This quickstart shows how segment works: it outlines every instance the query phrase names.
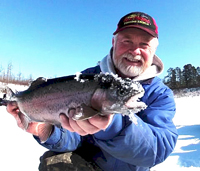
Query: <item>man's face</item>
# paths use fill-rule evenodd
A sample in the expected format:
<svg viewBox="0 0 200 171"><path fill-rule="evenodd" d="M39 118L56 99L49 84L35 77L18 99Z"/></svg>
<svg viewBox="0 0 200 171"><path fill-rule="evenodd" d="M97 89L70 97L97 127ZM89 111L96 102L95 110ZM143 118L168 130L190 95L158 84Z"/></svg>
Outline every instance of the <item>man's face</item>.
<svg viewBox="0 0 200 171"><path fill-rule="evenodd" d="M135 28L128 28L124 30L119 32L113 39L112 43L113 47L113 61L116 68L118 74L123 77L134 77L139 75L145 71L149 66L151 66L156 49L158 45L158 39L152 36L146 32L142 30Z"/></svg>

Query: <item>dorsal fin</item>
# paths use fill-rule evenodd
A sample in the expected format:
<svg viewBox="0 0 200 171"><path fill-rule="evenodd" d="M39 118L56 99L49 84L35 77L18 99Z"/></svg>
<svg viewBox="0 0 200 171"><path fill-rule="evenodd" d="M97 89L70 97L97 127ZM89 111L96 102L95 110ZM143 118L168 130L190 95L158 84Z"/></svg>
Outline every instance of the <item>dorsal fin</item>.
<svg viewBox="0 0 200 171"><path fill-rule="evenodd" d="M43 87L48 85L53 84L64 82L72 80L75 80L77 76L75 75L68 75L70 76L59 77L51 79L47 79L43 77L40 77L35 80L31 83L29 88L26 90L31 91L32 91L40 87ZM85 80L94 80L94 78L96 74L81 74L79 77L79 81L83 80L87 81Z"/></svg>
<svg viewBox="0 0 200 171"><path fill-rule="evenodd" d="M48 81L47 80L47 79L43 77L40 77L38 78L31 83L29 88L27 89L29 90L33 90L39 87L41 87L39 86L43 84Z"/></svg>

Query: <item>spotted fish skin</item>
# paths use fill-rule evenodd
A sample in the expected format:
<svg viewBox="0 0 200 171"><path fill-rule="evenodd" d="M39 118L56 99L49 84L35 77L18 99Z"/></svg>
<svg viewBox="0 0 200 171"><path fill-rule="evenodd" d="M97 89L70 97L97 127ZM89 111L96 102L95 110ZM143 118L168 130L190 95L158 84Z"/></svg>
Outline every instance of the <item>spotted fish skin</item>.
<svg viewBox="0 0 200 171"><path fill-rule="evenodd" d="M33 121L38 122L44 122L59 126L61 125L59 116L62 112L68 116L69 109L80 107L91 107L91 101L92 97L96 95L100 95L103 97L101 105L95 109L91 112L87 112L83 111L81 116L78 115L73 117L74 120L82 120L90 118L95 115L101 113L119 113L128 114L132 111L137 112L147 107L143 102L138 102L138 99L143 96L144 90L139 82L135 82L130 79L123 79L116 75L99 73L101 74L88 74L74 75L63 77L51 79L47 79L40 77L34 81L32 83L28 89L24 91L16 93L13 93L11 89L8 90L9 98L6 98L7 102L15 100L21 112L22 116L25 116L24 122L29 122ZM130 109L125 106L125 103L135 96L134 100L137 105L133 108Z"/></svg>

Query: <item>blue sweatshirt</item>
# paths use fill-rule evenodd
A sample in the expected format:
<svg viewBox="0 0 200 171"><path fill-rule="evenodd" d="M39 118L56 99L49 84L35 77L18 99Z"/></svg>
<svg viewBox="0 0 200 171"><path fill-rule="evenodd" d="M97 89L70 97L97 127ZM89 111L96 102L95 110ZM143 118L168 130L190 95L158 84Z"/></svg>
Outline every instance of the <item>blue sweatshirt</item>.
<svg viewBox="0 0 200 171"><path fill-rule="evenodd" d="M149 171L150 168L164 161L170 154L174 148L178 137L176 128L173 123L172 120L176 111L173 93L158 77L154 77L141 82L144 89L145 93L141 100L148 106L146 109L136 114L137 123L132 122L128 116L123 116L120 114L115 114L111 124L106 130L103 130L93 135L81 136L77 134L61 128L54 127L54 131L47 141L43 145L37 137L35 137L40 144L50 150L58 152L67 152L76 150L81 148L85 150L86 156L89 155L92 159L102 170L107 171ZM97 67L87 69L82 73L97 73L101 72L100 66L95 66Z"/></svg>

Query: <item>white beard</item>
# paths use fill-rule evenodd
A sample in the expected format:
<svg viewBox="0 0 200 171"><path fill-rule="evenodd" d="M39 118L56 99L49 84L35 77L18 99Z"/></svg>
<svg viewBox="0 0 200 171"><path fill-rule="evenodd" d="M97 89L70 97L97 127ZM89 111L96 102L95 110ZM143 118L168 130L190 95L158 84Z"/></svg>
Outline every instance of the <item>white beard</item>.
<svg viewBox="0 0 200 171"><path fill-rule="evenodd" d="M135 77L141 74L144 70L144 61L142 57L140 56L134 56L130 54L123 54L120 58L120 60L116 61L117 60L113 60L116 68L123 74L130 77ZM123 63L122 60L124 58L126 58L130 60L131 61L135 60L139 60L141 61L143 65L141 66L129 66Z"/></svg>

